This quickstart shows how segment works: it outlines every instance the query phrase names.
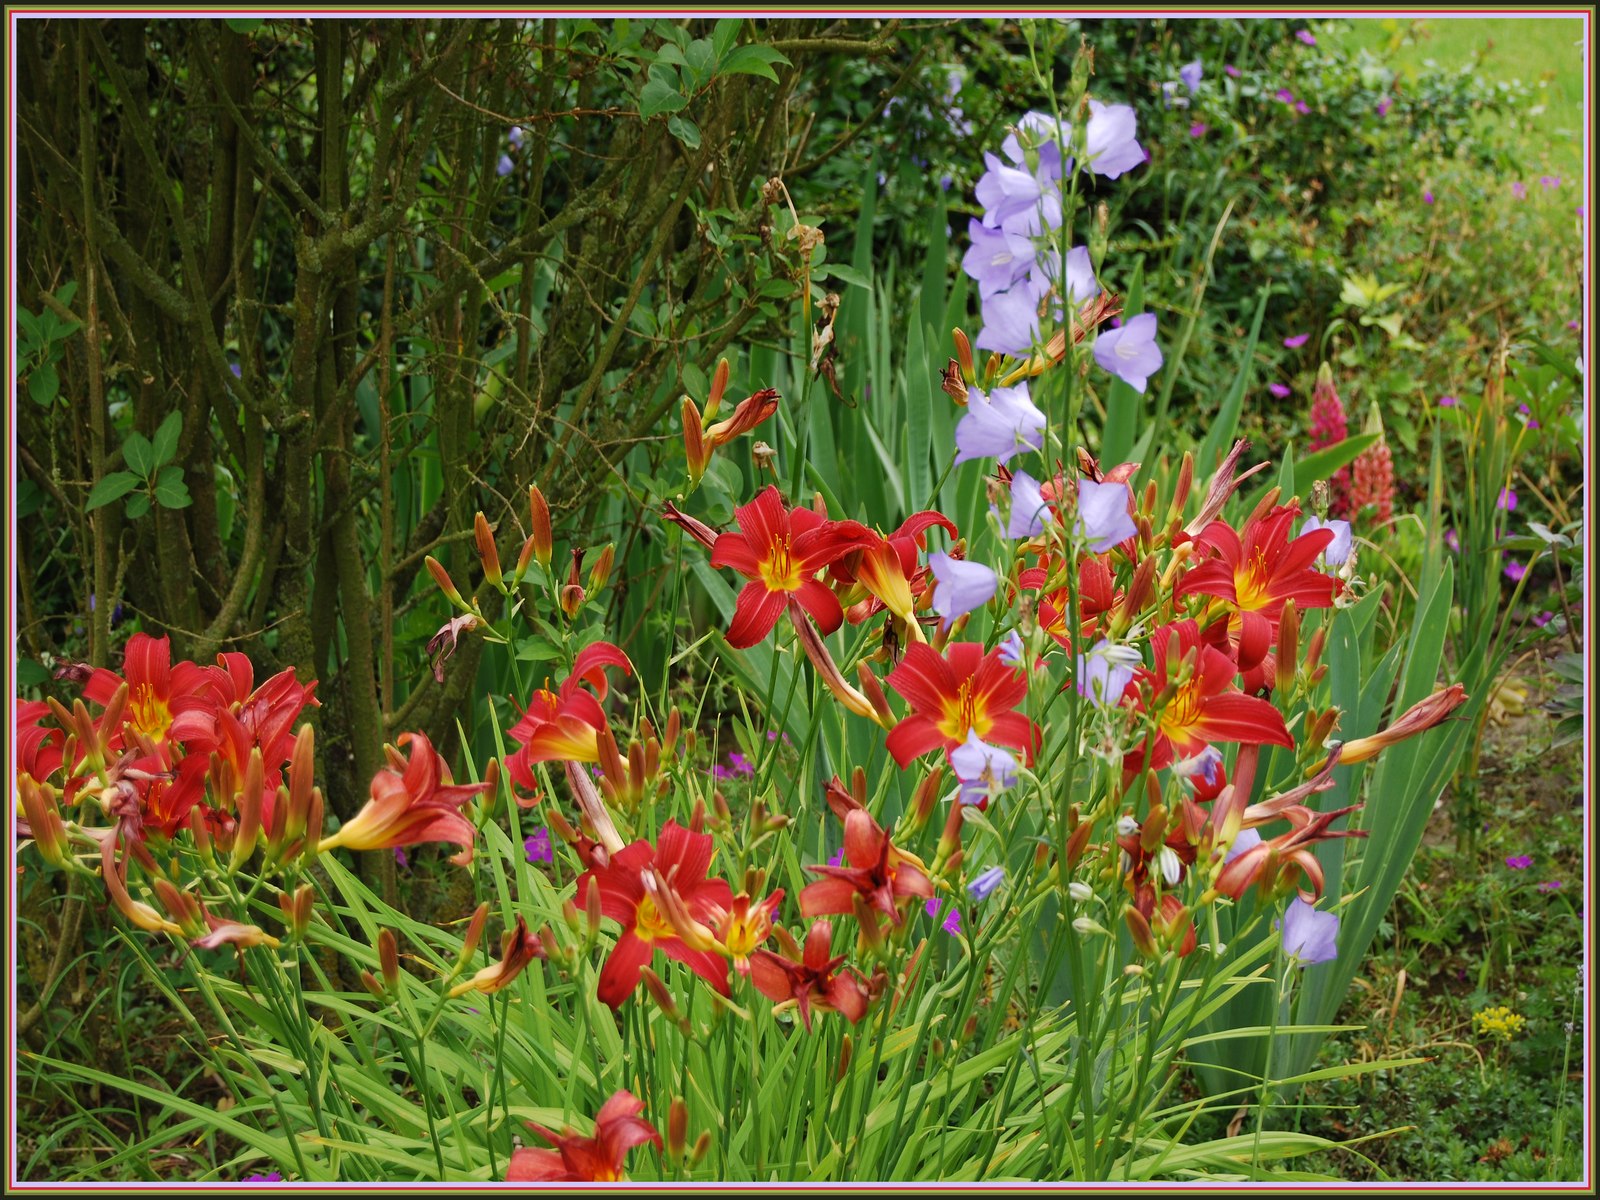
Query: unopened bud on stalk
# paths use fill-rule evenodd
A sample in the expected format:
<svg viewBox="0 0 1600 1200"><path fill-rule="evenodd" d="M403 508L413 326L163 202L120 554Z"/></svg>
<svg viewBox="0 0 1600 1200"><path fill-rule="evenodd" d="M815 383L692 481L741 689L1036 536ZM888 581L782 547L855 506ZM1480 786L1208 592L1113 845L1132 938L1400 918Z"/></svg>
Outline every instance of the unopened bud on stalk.
<svg viewBox="0 0 1600 1200"><path fill-rule="evenodd" d="M572 561L566 583L559 590L558 601L560 608L570 621L575 619L587 598L580 580L581 569L584 551L574 548L572 552Z"/></svg>
<svg viewBox="0 0 1600 1200"><path fill-rule="evenodd" d="M932 768L922 779L914 794L912 810L913 818L906 831L913 834L920 831L930 819L941 793L944 779L944 768L942 763Z"/></svg>
<svg viewBox="0 0 1600 1200"><path fill-rule="evenodd" d="M705 440L704 424L698 408L689 396L683 395L681 403L681 416L684 432L684 442L688 473L691 489L697 487L709 463L712 449Z"/></svg>
<svg viewBox="0 0 1600 1200"><path fill-rule="evenodd" d="M278 902L284 915L286 924L292 935L296 937L303 937L310 925L315 897L315 889L311 883L303 884L291 894L286 892L279 895Z"/></svg>
<svg viewBox="0 0 1600 1200"><path fill-rule="evenodd" d="M1263 520L1277 504L1281 493L1281 487L1273 485L1261 499L1246 522L1247 525Z"/></svg>
<svg viewBox="0 0 1600 1200"><path fill-rule="evenodd" d="M1312 634L1308 644L1304 665L1309 672L1317 669L1325 646L1326 638L1326 626L1320 626Z"/></svg>
<svg viewBox="0 0 1600 1200"><path fill-rule="evenodd" d="M600 888L591 884L585 892L586 922L587 940L591 944L598 938L602 913L601 908Z"/></svg>
<svg viewBox="0 0 1600 1200"><path fill-rule="evenodd" d="M497 588L502 586L502 575L498 552L493 532L481 510L475 513L474 526L475 541L485 578L490 585Z"/></svg>
<svg viewBox="0 0 1600 1200"><path fill-rule="evenodd" d="M587 589L588 595L596 595L603 591L609 580L614 565L615 553L614 543L608 543L601 551L589 574Z"/></svg>
<svg viewBox="0 0 1600 1200"><path fill-rule="evenodd" d="M1294 600L1290 598L1285 600L1280 620L1277 647L1276 672L1276 689L1281 697L1287 697L1294 684L1299 646L1300 621Z"/></svg>
<svg viewBox="0 0 1600 1200"><path fill-rule="evenodd" d="M704 418L708 421L713 420L721 405L730 377L730 366L727 358L721 358L714 371L705 408Z"/></svg>
<svg viewBox="0 0 1600 1200"><path fill-rule="evenodd" d="M688 1116L687 1105L682 1097L674 1096L669 1106L669 1113L667 1125L667 1148L669 1156L676 1160L681 1160L685 1154Z"/></svg>
<svg viewBox="0 0 1600 1200"><path fill-rule="evenodd" d="M893 714L876 674L871 670L866 661L862 660L857 665L857 672L862 694L866 696L878 718L887 727L893 724Z"/></svg>
<svg viewBox="0 0 1600 1200"><path fill-rule="evenodd" d="M513 583L520 583L526 576L534 555L535 545L533 537L528 537L524 542L517 559Z"/></svg>
<svg viewBox="0 0 1600 1200"><path fill-rule="evenodd" d="M952 338L956 352L956 356L963 377L968 383L973 382L975 378L972 349L969 339L962 329L955 327L952 331Z"/></svg>
<svg viewBox="0 0 1600 1200"><path fill-rule="evenodd" d="M1084 936L1099 935L1107 935L1108 931L1095 920L1086 916L1073 919L1072 926L1075 931Z"/></svg>
<svg viewBox="0 0 1600 1200"><path fill-rule="evenodd" d="M534 555L545 569L549 568L553 552L553 536L549 506L538 485L529 485L530 531L529 540L532 544Z"/></svg>
<svg viewBox="0 0 1600 1200"><path fill-rule="evenodd" d="M470 611L470 607L464 600L454 584L444 566L430 555L425 557L425 564L440 589L452 604L466 611Z"/></svg>
<svg viewBox="0 0 1600 1200"><path fill-rule="evenodd" d="M690 1155L689 1161L691 1166L696 1165L704 1158L709 1151L711 1144L711 1136L709 1131L703 1131L699 1136Z"/></svg>
<svg viewBox="0 0 1600 1200"><path fill-rule="evenodd" d="M202 917L198 900L193 896L180 890L165 877L157 877L151 884L157 898L168 917L180 927L186 936L192 938L205 934L207 927Z"/></svg>
<svg viewBox="0 0 1600 1200"><path fill-rule="evenodd" d="M230 873L237 873L248 861L255 851L260 833L264 786L264 769L261 749L255 746L250 752L238 801L236 829L229 867Z"/></svg>
<svg viewBox="0 0 1600 1200"><path fill-rule="evenodd" d="M1068 890L1073 900L1079 903L1088 903L1093 897L1093 891L1089 886L1079 881L1074 881L1068 885Z"/></svg>
<svg viewBox="0 0 1600 1200"><path fill-rule="evenodd" d="M853 1037L848 1033L843 1036L841 1041L840 1054L835 1076L836 1082L842 1081L847 1073L853 1054Z"/></svg>
<svg viewBox="0 0 1600 1200"><path fill-rule="evenodd" d="M360 980L365 988L376 998L383 999L386 994L383 986L370 970L362 969L359 974Z"/></svg>
<svg viewBox="0 0 1600 1200"><path fill-rule="evenodd" d="M1154 957L1158 952L1158 948L1147 920L1136 907L1130 905L1125 909L1124 919L1134 944L1141 954Z"/></svg>
<svg viewBox="0 0 1600 1200"><path fill-rule="evenodd" d="M690 1023L678 1007L669 989L656 973L647 965L640 969L646 989L665 1017L679 1028L680 1032L687 1038L693 1033Z"/></svg>
<svg viewBox="0 0 1600 1200"><path fill-rule="evenodd" d="M719 789L714 789L712 794L713 808L716 814L717 823L723 826L732 826L732 813L726 799Z"/></svg>
<svg viewBox="0 0 1600 1200"><path fill-rule="evenodd" d="M1067 847L1066 861L1069 869L1075 868L1081 860L1090 839L1093 827L1087 823L1083 823L1069 835Z"/></svg>
<svg viewBox="0 0 1600 1200"><path fill-rule="evenodd" d="M1181 521L1192 488L1194 476L1194 461L1192 453L1186 451L1181 462L1174 488L1173 497L1168 510L1168 524Z"/></svg>
<svg viewBox="0 0 1600 1200"><path fill-rule="evenodd" d="M485 901L478 906L469 922L458 961L457 970L464 969L474 956L485 929L490 907L489 903Z"/></svg>
<svg viewBox="0 0 1600 1200"><path fill-rule="evenodd" d="M60 868L66 864L69 847L65 826L60 816L54 788L47 784L40 784L24 773L17 776L17 787L24 815L35 843L45 860Z"/></svg>
<svg viewBox="0 0 1600 1200"><path fill-rule="evenodd" d="M702 833L707 821L707 811L703 798L697 798L689 820L689 830L693 833ZM718 828L724 824L719 816Z"/></svg>
<svg viewBox="0 0 1600 1200"><path fill-rule="evenodd" d="M379 931L377 942L381 976L387 988L392 990L398 985L399 975L398 947L395 936L391 930L386 928Z"/></svg>
<svg viewBox="0 0 1600 1200"><path fill-rule="evenodd" d="M581 935L583 931L583 919L576 905L570 897L563 901L562 911L564 919L572 933Z"/></svg>
<svg viewBox="0 0 1600 1200"><path fill-rule="evenodd" d="M941 861L945 861L961 847L962 805L958 799L951 803L943 830L937 845L936 858Z"/></svg>

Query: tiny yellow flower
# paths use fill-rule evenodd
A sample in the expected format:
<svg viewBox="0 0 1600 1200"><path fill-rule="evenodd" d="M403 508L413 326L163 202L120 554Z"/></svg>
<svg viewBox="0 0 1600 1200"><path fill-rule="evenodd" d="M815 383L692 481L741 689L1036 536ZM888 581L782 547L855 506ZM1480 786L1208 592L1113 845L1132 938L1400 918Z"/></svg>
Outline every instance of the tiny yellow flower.
<svg viewBox="0 0 1600 1200"><path fill-rule="evenodd" d="M1526 1023L1525 1018L1513 1012L1509 1007L1502 1005L1484 1009L1473 1014L1473 1023L1479 1035L1497 1038L1502 1041L1508 1041L1521 1032Z"/></svg>

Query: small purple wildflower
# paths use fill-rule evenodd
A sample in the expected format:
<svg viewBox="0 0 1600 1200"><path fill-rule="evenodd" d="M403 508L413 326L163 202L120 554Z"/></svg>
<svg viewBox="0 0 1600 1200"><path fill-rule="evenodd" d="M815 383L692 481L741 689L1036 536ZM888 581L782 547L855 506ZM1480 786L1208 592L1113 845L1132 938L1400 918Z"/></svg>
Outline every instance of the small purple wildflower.
<svg viewBox="0 0 1600 1200"><path fill-rule="evenodd" d="M1240 70L1232 64L1226 64L1223 69L1225 74L1232 78L1239 78L1241 74Z"/></svg>
<svg viewBox="0 0 1600 1200"><path fill-rule="evenodd" d="M1317 43L1315 36L1308 30L1303 29L1297 31L1295 35L1299 41L1308 46L1315 46Z"/></svg>
<svg viewBox="0 0 1600 1200"><path fill-rule="evenodd" d="M1335 536L1324 552L1323 557L1328 566L1340 566L1348 560L1352 547L1353 538L1351 526L1348 521L1332 519L1325 522L1313 515L1306 518L1300 530L1300 536L1323 529L1332 530Z"/></svg>
<svg viewBox="0 0 1600 1200"><path fill-rule="evenodd" d="M969 893L975 902L980 902L984 900L996 890L1004 880L1005 871L1002 867L992 866L980 873L968 886Z"/></svg>
<svg viewBox="0 0 1600 1200"><path fill-rule="evenodd" d="M523 146L524 140L524 132L521 127L513 125L508 132L508 142L513 147L519 149Z"/></svg>
<svg viewBox="0 0 1600 1200"><path fill-rule="evenodd" d="M1106 639L1100 639L1088 652L1077 656L1076 685L1079 694L1103 709L1118 705L1133 676L1137 651L1130 653L1130 647L1116 647Z"/></svg>
<svg viewBox="0 0 1600 1200"><path fill-rule="evenodd" d="M1136 111L1129 105L1106 105L1090 99L1090 116L1085 128L1085 156L1090 171L1109 179L1115 179L1147 161L1147 154L1136 141Z"/></svg>
<svg viewBox="0 0 1600 1200"><path fill-rule="evenodd" d="M1550 893L1560 890L1563 886L1563 882L1559 880L1547 880L1537 885L1537 890L1541 892Z"/></svg>
<svg viewBox="0 0 1600 1200"><path fill-rule="evenodd" d="M1381 117L1386 116L1391 106L1391 97L1385 96L1380 101L1376 107L1376 114Z"/></svg>
<svg viewBox="0 0 1600 1200"><path fill-rule="evenodd" d="M1505 863L1508 868L1515 870L1525 870L1532 866L1532 860L1531 856L1525 855L1515 855L1505 857Z"/></svg>
<svg viewBox="0 0 1600 1200"><path fill-rule="evenodd" d="M1291 396L1291 390L1288 386L1275 382L1268 385L1269 392L1276 398L1281 400Z"/></svg>
<svg viewBox="0 0 1600 1200"><path fill-rule="evenodd" d="M1209 127L1204 123L1194 123L1189 129L1188 133L1191 138L1199 138L1204 136L1208 131Z"/></svg>
<svg viewBox="0 0 1600 1200"><path fill-rule="evenodd" d="M711 772L712 776L719 780L726 780L734 777L734 772L728 768L719 763L713 765Z"/></svg>
<svg viewBox="0 0 1600 1200"><path fill-rule="evenodd" d="M1461 550L1458 534L1451 528L1446 530L1443 538L1444 544L1454 552L1459 554Z"/></svg>
<svg viewBox="0 0 1600 1200"><path fill-rule="evenodd" d="M1120 378L1140 394L1144 393L1148 379L1162 366L1163 356L1156 342L1157 318L1152 312L1131 317L1121 327L1101 333L1094 342L1093 351L1096 362L1104 369Z"/></svg>
<svg viewBox="0 0 1600 1200"><path fill-rule="evenodd" d="M1011 506L1006 528L1006 536L1011 539L1026 539L1035 537L1042 533L1046 521L1053 520L1043 497L1039 482L1026 472L1018 470L1013 475L1011 483Z"/></svg>
<svg viewBox="0 0 1600 1200"><path fill-rule="evenodd" d="M997 387L987 394L975 389L969 392L967 410L958 424L955 435L958 452L954 460L954 466L971 459L993 457L1003 464L1021 449L1041 449L1047 417L1031 401L1027 385L1024 381L1013 387Z"/></svg>
<svg viewBox="0 0 1600 1200"><path fill-rule="evenodd" d="M829 857L828 861L828 865L837 867L842 865L843 857L843 850L842 848ZM937 904L933 900L929 902Z"/></svg>
<svg viewBox="0 0 1600 1200"><path fill-rule="evenodd" d="M1282 343L1285 348L1290 349L1296 349L1302 347L1310 340L1310 333L1303 333L1284 338Z"/></svg>
<svg viewBox="0 0 1600 1200"><path fill-rule="evenodd" d="M1018 777L1018 764L1016 759L1004 749L984 743L974 730L969 730L966 742L952 751L949 756L951 766L960 783L959 802L965 804L976 804L1016 785Z"/></svg>
<svg viewBox="0 0 1600 1200"><path fill-rule="evenodd" d="M928 564L935 581L933 604L935 612L943 618L945 624L988 603L997 591L998 577L992 569L981 563L955 559L941 551L930 553Z"/></svg>
<svg viewBox="0 0 1600 1200"><path fill-rule="evenodd" d="M553 851L548 829L542 826L536 828L524 841L527 860L530 864L544 863L548 864L553 862Z"/></svg>
<svg viewBox="0 0 1600 1200"><path fill-rule="evenodd" d="M1566 324L1568 328L1576 331L1581 328L1580 322L1575 319L1570 321Z"/></svg>
<svg viewBox="0 0 1600 1200"><path fill-rule="evenodd" d="M942 929L948 934L958 936L961 932L961 916L959 910L952 907L942 923Z"/></svg>
<svg viewBox="0 0 1600 1200"><path fill-rule="evenodd" d="M1559 187L1563 181L1560 176L1544 175L1540 177L1540 183L1546 190L1550 190Z"/></svg>
<svg viewBox="0 0 1600 1200"><path fill-rule="evenodd" d="M1279 89L1275 94L1275 98L1286 105L1291 105L1295 102L1295 98L1292 92L1287 89Z"/></svg>
<svg viewBox="0 0 1600 1200"><path fill-rule="evenodd" d="M242 1182L282 1182L284 1177L279 1173L275 1171L270 1173L262 1174L258 1173L247 1176Z"/></svg>
<svg viewBox="0 0 1600 1200"><path fill-rule="evenodd" d="M1497 501L1497 507L1505 511L1514 511L1518 503L1517 493L1509 487L1504 487Z"/></svg>
<svg viewBox="0 0 1600 1200"><path fill-rule="evenodd" d="M1304 100L1300 100L1295 103L1295 111L1301 115L1306 115L1311 111L1309 105Z"/></svg>
<svg viewBox="0 0 1600 1200"><path fill-rule="evenodd" d="M1430 190L1425 190L1423 194L1423 203L1430 206L1435 203L1435 198L1434 193Z"/></svg>
<svg viewBox="0 0 1600 1200"><path fill-rule="evenodd" d="M1089 540L1091 550L1097 554L1105 553L1138 534L1138 529L1128 511L1133 498L1129 484L1118 482L1097 483L1088 479L1079 479L1075 531Z"/></svg>
<svg viewBox="0 0 1600 1200"><path fill-rule="evenodd" d="M1438 407L1455 407L1459 406L1459 401L1454 395L1444 395L1439 398L1438 403Z"/></svg>
<svg viewBox="0 0 1600 1200"><path fill-rule="evenodd" d="M730 769L737 775L752 776L755 772L754 766L743 754L736 752L730 752L728 758Z"/></svg>
<svg viewBox="0 0 1600 1200"><path fill-rule="evenodd" d="M394 855L397 866L403 869L409 869L409 863L407 855L402 847L394 847Z"/></svg>
<svg viewBox="0 0 1600 1200"><path fill-rule="evenodd" d="M1527 194L1526 185L1521 181L1514 181L1511 185L1511 190L1514 196L1518 199L1525 199Z"/></svg>
<svg viewBox="0 0 1600 1200"><path fill-rule="evenodd" d="M942 903L937 897L927 899L924 908L926 915L933 917L937 916L942 906Z"/></svg>
<svg viewBox="0 0 1600 1200"><path fill-rule="evenodd" d="M1330 961L1337 957L1336 939L1340 921L1336 914L1317 910L1297 896L1289 906L1280 924L1283 932L1283 949L1302 966Z"/></svg>
<svg viewBox="0 0 1600 1200"><path fill-rule="evenodd" d="M241 364L237 362L230 363L230 370L235 378L242 378L242 369Z"/></svg>
<svg viewBox="0 0 1600 1200"><path fill-rule="evenodd" d="M1179 78L1192 95L1198 91L1203 72L1202 61L1197 59L1185 65L1178 70Z"/></svg>
<svg viewBox="0 0 1600 1200"><path fill-rule="evenodd" d="M1023 666L1025 659L1025 652L1020 636L1016 631L1012 631L999 645L999 658L1002 663L1009 666Z"/></svg>
<svg viewBox="0 0 1600 1200"><path fill-rule="evenodd" d="M501 177L509 175L514 170L514 164L512 159L506 153L499 156L496 167L496 174Z"/></svg>
<svg viewBox="0 0 1600 1200"><path fill-rule="evenodd" d="M1526 566L1513 558L1505 564L1503 572L1506 577L1513 582L1520 582L1526 574Z"/></svg>
<svg viewBox="0 0 1600 1200"><path fill-rule="evenodd" d="M1548 625L1553 620L1554 616L1553 612L1546 610L1533 617L1533 624L1537 627L1542 628Z"/></svg>

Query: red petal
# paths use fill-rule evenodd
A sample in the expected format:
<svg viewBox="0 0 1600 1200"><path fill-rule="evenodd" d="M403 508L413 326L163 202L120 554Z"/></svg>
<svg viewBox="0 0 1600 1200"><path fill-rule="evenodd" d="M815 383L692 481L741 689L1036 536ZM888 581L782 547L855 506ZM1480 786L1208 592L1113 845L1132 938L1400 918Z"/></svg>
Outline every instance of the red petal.
<svg viewBox="0 0 1600 1200"><path fill-rule="evenodd" d="M957 679L946 660L924 643L916 643L908 647L900 664L887 678L887 682L920 713L940 713L947 698L953 698L957 691Z"/></svg>
<svg viewBox="0 0 1600 1200"><path fill-rule="evenodd" d="M729 645L738 649L748 648L761 642L770 634L787 605L788 593L769 591L763 582L751 582L742 589L738 598L734 618L725 636Z"/></svg>
<svg viewBox="0 0 1600 1200"><path fill-rule="evenodd" d="M710 563L715 568L730 567L749 577L759 577L759 558L751 546L749 538L743 533L725 532L718 535L713 547Z"/></svg>
<svg viewBox="0 0 1600 1200"><path fill-rule="evenodd" d="M839 601L833 591L817 580L808 580L794 594L794 598L816 622L819 629L824 635L831 634L839 628L843 621L843 611Z"/></svg>
<svg viewBox="0 0 1600 1200"><path fill-rule="evenodd" d="M642 967L648 963L653 954L653 945L629 931L624 933L604 965L598 982L597 997L614 1010L618 1010L639 984Z"/></svg>
<svg viewBox="0 0 1600 1200"><path fill-rule="evenodd" d="M1274 706L1266 701L1238 693L1212 697L1203 703L1199 719L1190 727L1193 734L1206 741L1224 741L1248 744L1273 744L1293 749L1294 742L1287 730L1282 716Z"/></svg>
<svg viewBox="0 0 1600 1200"><path fill-rule="evenodd" d="M889 734L886 740L886 747L902 769L908 767L912 761L924 754L952 743L951 739L947 739L930 717L914 713L900 722Z"/></svg>

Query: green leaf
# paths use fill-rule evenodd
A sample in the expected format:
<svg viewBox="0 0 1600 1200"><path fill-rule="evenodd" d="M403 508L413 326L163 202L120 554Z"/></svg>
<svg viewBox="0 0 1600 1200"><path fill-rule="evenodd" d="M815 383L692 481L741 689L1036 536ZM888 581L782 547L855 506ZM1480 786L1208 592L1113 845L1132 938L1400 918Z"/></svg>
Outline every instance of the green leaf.
<svg viewBox="0 0 1600 1200"><path fill-rule="evenodd" d="M90 511L109 503L125 495L140 483L139 477L128 471L117 471L102 477L91 490L84 511Z"/></svg>
<svg viewBox="0 0 1600 1200"><path fill-rule="evenodd" d="M773 68L773 64L791 65L786 56L767 45L752 44L738 47L721 62L719 69L723 74L753 74L778 83L778 76Z"/></svg>
<svg viewBox="0 0 1600 1200"><path fill-rule="evenodd" d="M41 664L34 660L25 658L17 661L15 673L15 682L18 687L25 689L39 686L48 681L51 673Z"/></svg>
<svg viewBox="0 0 1600 1200"><path fill-rule="evenodd" d="M78 286L76 281L66 281L54 292L54 298L64 307L70 307Z"/></svg>
<svg viewBox="0 0 1600 1200"><path fill-rule="evenodd" d="M693 87L699 88L709 81L715 68L716 58L712 43L709 39L697 39L690 44L685 53L686 65Z"/></svg>
<svg viewBox="0 0 1600 1200"><path fill-rule="evenodd" d="M154 465L158 467L169 462L176 450L183 423L181 411L175 410L166 417L158 428L153 441Z"/></svg>
<svg viewBox="0 0 1600 1200"><path fill-rule="evenodd" d="M59 376L53 364L46 362L30 373L28 387L30 397L38 404L45 406L51 405L59 393Z"/></svg>
<svg viewBox="0 0 1600 1200"><path fill-rule="evenodd" d="M680 66L686 65L683 51L675 44L669 42L662 45L656 54L655 63L663 65Z"/></svg>
<svg viewBox="0 0 1600 1200"><path fill-rule="evenodd" d="M677 92L675 83L670 83L653 69L650 78L642 90L640 100L640 114L642 118L649 119L663 112L677 112L686 106L687 102L686 98Z"/></svg>
<svg viewBox="0 0 1600 1200"><path fill-rule="evenodd" d="M123 447L125 460L130 468L141 477L148 478L153 472L155 465L155 453L151 441L140 433L136 431L130 434Z"/></svg>
<svg viewBox="0 0 1600 1200"><path fill-rule="evenodd" d="M141 490L130 497L125 507L125 516L130 520L136 520L144 516L151 509L151 499L149 493Z"/></svg>
<svg viewBox="0 0 1600 1200"><path fill-rule="evenodd" d="M224 22L231 31L242 36L249 36L258 30L264 22L260 19L234 18L227 18Z"/></svg>
<svg viewBox="0 0 1600 1200"><path fill-rule="evenodd" d="M697 125L691 120L686 117L675 115L668 119L667 128L674 137L687 148L691 150L699 149L701 143L701 134Z"/></svg>
<svg viewBox="0 0 1600 1200"><path fill-rule="evenodd" d="M851 266L840 263L829 263L825 271L821 273L821 277L836 279L848 285L871 290L871 282L867 275Z"/></svg>
<svg viewBox="0 0 1600 1200"><path fill-rule="evenodd" d="M1295 494L1302 496L1307 495L1313 482L1328 479L1343 466L1347 465L1379 440L1381 433L1357 435L1308 455L1294 466Z"/></svg>
<svg viewBox="0 0 1600 1200"><path fill-rule="evenodd" d="M176 466L167 466L162 469L153 489L155 500L168 509L183 508L189 506L192 501L186 485L183 481L183 469Z"/></svg>
<svg viewBox="0 0 1600 1200"><path fill-rule="evenodd" d="M720 66L737 41L739 29L743 21L739 18L725 18L717 20L712 37L716 60Z"/></svg>

